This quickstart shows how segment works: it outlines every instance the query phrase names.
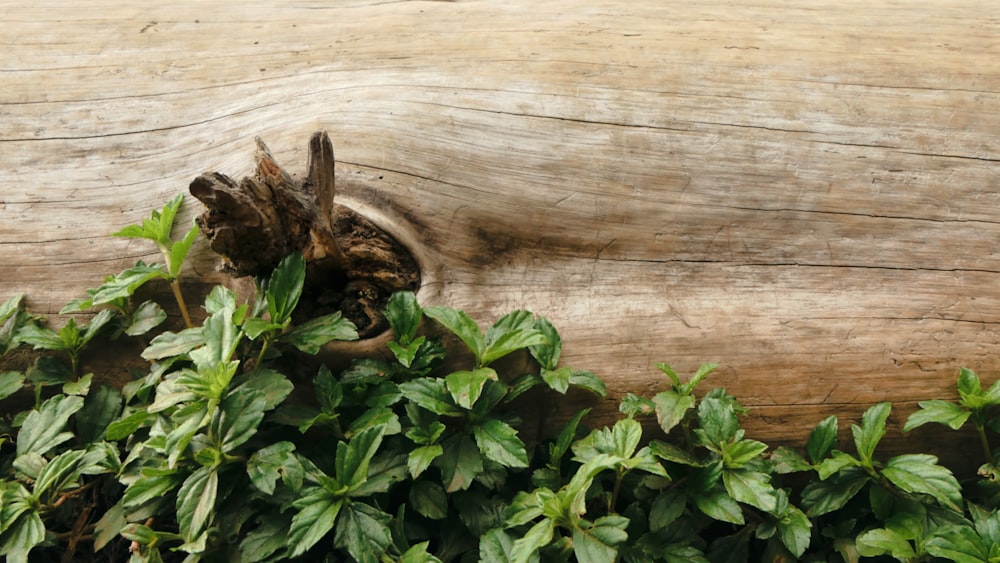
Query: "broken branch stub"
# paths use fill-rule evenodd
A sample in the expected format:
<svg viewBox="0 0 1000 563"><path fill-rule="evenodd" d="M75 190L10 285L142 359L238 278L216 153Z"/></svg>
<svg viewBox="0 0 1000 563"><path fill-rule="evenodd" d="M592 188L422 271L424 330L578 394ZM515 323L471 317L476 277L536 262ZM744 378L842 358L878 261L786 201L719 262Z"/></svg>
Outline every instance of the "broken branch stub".
<svg viewBox="0 0 1000 563"><path fill-rule="evenodd" d="M299 308L314 316L340 310L357 325L361 337L370 337L388 327L381 311L393 291L416 290L419 284L419 274L415 260L401 244L362 216L335 202L334 159L332 143L324 131L313 133L309 143L308 176L301 181L280 167L264 143L257 138L256 174L238 182L219 172L202 174L190 183L190 192L208 208L196 221L213 250L224 257L226 270L237 276L266 277L284 257L296 251L301 252L308 264L303 300L308 306Z"/></svg>

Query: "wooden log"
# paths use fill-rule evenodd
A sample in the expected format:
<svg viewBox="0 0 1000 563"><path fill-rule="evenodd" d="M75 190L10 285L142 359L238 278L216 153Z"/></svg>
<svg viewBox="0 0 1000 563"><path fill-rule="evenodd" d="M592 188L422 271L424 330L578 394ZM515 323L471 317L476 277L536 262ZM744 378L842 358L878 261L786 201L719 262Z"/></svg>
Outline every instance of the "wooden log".
<svg viewBox="0 0 1000 563"><path fill-rule="evenodd" d="M264 137L282 163L305 163L304 141L314 129L328 130L337 149L338 199L409 246L422 270L421 302L462 307L484 322L517 307L548 316L565 336L564 364L593 370L608 380L613 395L591 420L598 425L615 417L614 402L626 392L652 394L664 384L651 365L663 360L688 373L705 360L722 364L708 384L723 385L752 408L747 434L768 442L801 442L813 425L829 413L855 420L873 402L892 400L896 426L920 399L950 397L958 368L966 365L993 381L1000 338L998 145L1000 61L995 48L1000 25L979 2L766 1L740 7L708 0L666 4L657 0L525 2L305 2L279 8L240 2L131 3L111 10L97 2L0 3L0 296L28 291L30 308L50 315L108 273L156 255L146 246L105 236L149 214L206 170L245 176L253 137ZM185 278L192 293L229 278L217 272L220 260L200 242ZM886 453L930 446L941 434L921 431L888 441ZM580 404L569 400L553 405L552 427ZM193 200L185 208L183 221L203 212Z"/></svg>

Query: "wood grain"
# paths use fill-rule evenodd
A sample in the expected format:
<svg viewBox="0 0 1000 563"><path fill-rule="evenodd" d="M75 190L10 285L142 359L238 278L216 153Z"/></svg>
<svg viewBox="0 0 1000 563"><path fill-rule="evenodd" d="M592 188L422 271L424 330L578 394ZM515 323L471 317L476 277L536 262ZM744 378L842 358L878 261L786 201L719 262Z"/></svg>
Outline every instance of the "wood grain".
<svg viewBox="0 0 1000 563"><path fill-rule="evenodd" d="M725 386L753 408L747 433L766 442L799 441L827 413L854 420L872 403L889 399L900 407L891 419L898 425L919 400L949 396L960 365L995 379L1000 315L998 144L1000 125L1000 22L982 1L761 1L743 7L716 1L390 2L304 0L290 5L231 2L128 3L113 8L99 2L0 3L0 238L0 296L27 291L32 309L50 314L108 273L151 257L147 246L105 236L149 214L205 170L247 175L254 136L261 136L288 169L305 171L305 144L312 130L327 129L336 147L338 198L411 243L423 270L422 302L462 307L484 323L516 307L551 317L566 341L564 364L593 370L608 380L615 399L628 392L653 394L663 384L652 364L663 360L688 373L705 360L722 364L710 383ZM187 278L192 291L221 280L215 258L201 245ZM936 441L943 435L923 431L886 445L890 452ZM608 422L616 412L610 399L592 422ZM557 423L579 403L553 405ZM201 211L191 200L184 221Z"/></svg>

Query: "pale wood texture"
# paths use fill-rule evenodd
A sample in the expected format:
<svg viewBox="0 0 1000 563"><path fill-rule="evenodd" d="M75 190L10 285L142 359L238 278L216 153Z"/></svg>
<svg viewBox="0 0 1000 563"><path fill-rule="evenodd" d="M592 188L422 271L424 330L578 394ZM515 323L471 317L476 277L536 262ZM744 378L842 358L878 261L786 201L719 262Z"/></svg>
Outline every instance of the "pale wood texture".
<svg viewBox="0 0 1000 563"><path fill-rule="evenodd" d="M98 2L0 3L0 297L28 291L33 310L50 313L107 274L151 255L147 246L106 237L123 225L142 219L209 169L241 177L252 169L253 136L264 138L282 165L304 174L307 139L313 130L327 129L336 148L338 198L409 243L423 269L422 303L462 307L484 322L518 307L550 317L565 337L564 364L593 370L608 380L613 394L592 422L610 421L618 398L626 392L653 394L663 384L652 364L663 360L688 373L704 360L722 364L709 383L725 386L753 408L747 433L764 441L800 440L827 413L854 420L872 402L892 400L896 425L918 400L950 396L959 365L995 379L1000 341L1000 258L999 252L1000 24L992 1L796 1L746 4L703 0L436 2L304 1L294 3L214 2L131 3L113 7ZM217 261L201 243L188 284L218 282ZM887 446L898 451L941 435L922 431ZM549 423L561 422L576 404L553 403ZM185 207L185 221L202 210L193 198Z"/></svg>

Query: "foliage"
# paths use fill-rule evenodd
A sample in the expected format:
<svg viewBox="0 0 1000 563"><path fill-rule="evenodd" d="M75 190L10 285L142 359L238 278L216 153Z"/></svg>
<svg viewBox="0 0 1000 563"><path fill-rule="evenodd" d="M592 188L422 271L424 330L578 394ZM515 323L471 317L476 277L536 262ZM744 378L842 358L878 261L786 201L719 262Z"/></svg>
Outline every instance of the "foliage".
<svg viewBox="0 0 1000 563"><path fill-rule="evenodd" d="M96 340L147 335L167 318L151 300L133 307L135 290L150 279L167 279L179 296L178 276L197 232L194 228L175 243L170 236L180 197L142 223L115 234L152 240L165 257L165 265L137 265L107 279L65 310L99 309L85 325L70 318L58 331L24 310L23 295L0 304L0 359L23 344L45 351L27 371L0 371L0 399L34 398L32 408L3 416L0 432L0 554L13 562L104 558L119 561L313 561L404 562L465 561L694 562L893 559L901 561L1000 561L999 469L987 436L999 427L1000 382L984 389L977 375L963 369L958 378L959 401L925 400L903 426L907 431L933 421L958 430L971 419L985 458L977 488L965 487L933 455L906 454L884 459L876 455L892 411L888 402L870 407L850 430L852 451L839 449L840 421L832 416L818 423L803 450L769 446L746 436L740 424L748 410L723 389L699 390L716 366L707 363L686 380L662 363L663 390L648 398L627 394L620 402L622 418L607 428L586 429L587 408L575 414L560 431L536 444L519 433L520 415L573 388L605 397L604 383L593 373L560 365L562 342L551 322L522 309L502 316L484 330L464 311L441 306L423 308L412 293L393 294L384 313L393 332L383 359L359 359L337 374L315 357L328 341L357 339L355 327L338 313L295 324L292 313L300 306L306 266L301 255L288 256L248 298L218 286L204 299L204 320L176 332L163 330L143 343L147 368L121 389L100 384L100 374L81 374L81 352ZM535 369L512 371L502 359L516 353L534 359ZM451 334L459 344L447 349L436 334Z"/></svg>

